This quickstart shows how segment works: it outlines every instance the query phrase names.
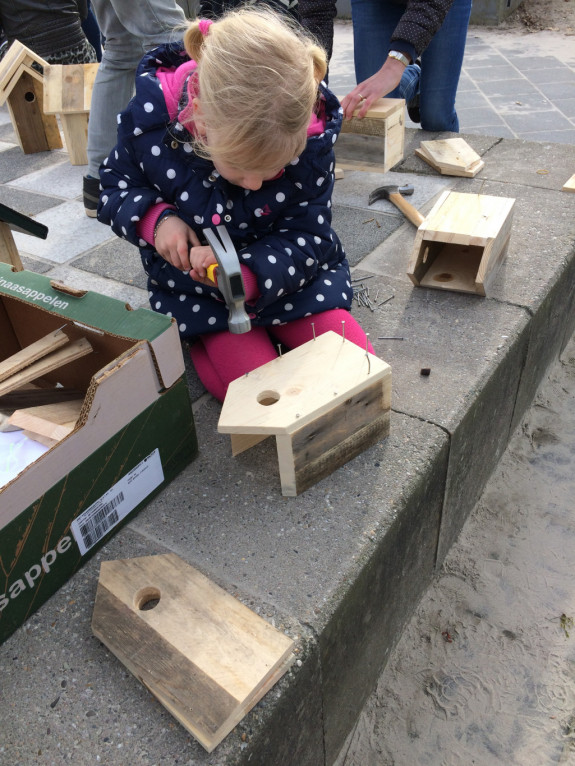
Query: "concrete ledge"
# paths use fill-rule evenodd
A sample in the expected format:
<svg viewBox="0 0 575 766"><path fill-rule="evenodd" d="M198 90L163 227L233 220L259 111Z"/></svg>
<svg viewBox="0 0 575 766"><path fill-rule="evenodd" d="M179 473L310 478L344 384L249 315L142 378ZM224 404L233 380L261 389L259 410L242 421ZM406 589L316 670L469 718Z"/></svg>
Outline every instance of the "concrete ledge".
<svg viewBox="0 0 575 766"><path fill-rule="evenodd" d="M575 196L559 191L575 161L575 147L465 136L485 161L485 168L474 180L440 177L412 153L422 139L437 136L408 130L405 160L390 173L347 171L334 196L334 224L346 240L356 279L364 280L372 296L395 296L377 311L353 308L381 357L391 364L393 380L391 435L299 497L281 497L275 448L269 440L232 459L227 438L216 434L219 406L204 394L190 369L201 454L184 472L0 648L2 723L0 761L16 765L34 762L147 766L153 763L254 766L331 766L402 630L478 497L549 365L564 346L575 325ZM99 560L169 552L180 555L298 641L298 662L211 755L207 755L91 634L90 624ZM443 188L517 198L509 251L488 298L415 288L405 275L416 231L391 204L381 201L368 209L367 196L376 184L409 181L417 186L412 203L426 214ZM347 152L367 163L378 156L373 141L347 146ZM419 375L423 366L432 368L429 378ZM384 336L401 336L403 341L378 339Z"/></svg>

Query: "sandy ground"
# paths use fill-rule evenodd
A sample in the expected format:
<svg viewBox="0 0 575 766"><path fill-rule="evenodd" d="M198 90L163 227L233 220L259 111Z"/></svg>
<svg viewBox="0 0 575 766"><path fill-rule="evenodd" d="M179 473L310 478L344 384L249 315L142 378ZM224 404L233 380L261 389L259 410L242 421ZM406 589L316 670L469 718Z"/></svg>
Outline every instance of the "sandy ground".
<svg viewBox="0 0 575 766"><path fill-rule="evenodd" d="M575 382L575 335L542 387L443 566L437 582L430 588L401 638L338 761L338 766L513 766L545 766L549 764L575 764Z"/></svg>

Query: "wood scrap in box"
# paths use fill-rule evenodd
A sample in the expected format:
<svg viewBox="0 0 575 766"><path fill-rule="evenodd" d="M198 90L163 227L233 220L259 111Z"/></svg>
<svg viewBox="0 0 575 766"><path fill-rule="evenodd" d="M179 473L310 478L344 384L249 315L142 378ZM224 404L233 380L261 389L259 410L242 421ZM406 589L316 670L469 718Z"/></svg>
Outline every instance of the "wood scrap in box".
<svg viewBox="0 0 575 766"><path fill-rule="evenodd" d="M440 173L444 175L467 177L474 177L484 167L485 163L481 158L467 143L462 137L454 138L422 141L419 149L415 149L415 154Z"/></svg>

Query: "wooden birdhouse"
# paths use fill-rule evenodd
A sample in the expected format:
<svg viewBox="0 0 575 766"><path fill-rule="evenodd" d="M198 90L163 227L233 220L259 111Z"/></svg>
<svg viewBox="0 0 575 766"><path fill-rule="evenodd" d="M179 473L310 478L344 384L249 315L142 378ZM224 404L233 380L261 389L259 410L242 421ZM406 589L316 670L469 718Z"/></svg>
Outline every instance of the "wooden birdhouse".
<svg viewBox="0 0 575 766"><path fill-rule="evenodd" d="M43 73L36 68L34 64L42 70L49 65L46 61L16 40L10 47L0 64L0 106L7 102L12 124L23 152L27 154L62 148L62 142L56 117L43 112Z"/></svg>
<svg viewBox="0 0 575 766"><path fill-rule="evenodd" d="M327 332L230 383L218 424L218 432L231 434L232 451L235 456L271 435L275 435L282 492L283 496L296 496L387 435L390 427L391 385L391 369L388 364L334 332Z"/></svg>
<svg viewBox="0 0 575 766"><path fill-rule="evenodd" d="M505 256L510 236L515 199L449 191L445 191L418 229L407 273L413 283L417 286L477 294L485 296Z"/></svg>
<svg viewBox="0 0 575 766"><path fill-rule="evenodd" d="M92 620L92 631L182 725L210 752L283 675L295 659L292 640L173 553L132 559L102 562Z"/></svg>
<svg viewBox="0 0 575 766"><path fill-rule="evenodd" d="M88 122L93 86L99 64L48 65L44 72L44 114L58 115L61 123L67 149L72 165L84 165L88 163L87 152L87 140Z"/></svg>
<svg viewBox="0 0 575 766"><path fill-rule="evenodd" d="M0 203L0 261L11 265L18 271L23 270L21 259L12 235L12 230L14 230L44 239L48 236L48 227L23 214L18 212L7 206Z"/></svg>
<svg viewBox="0 0 575 766"><path fill-rule="evenodd" d="M384 172L401 161L404 157L405 133L405 121L404 117L405 99L387 98L377 99L371 106L363 119L359 119L354 116L349 120L343 120L341 133L353 133L362 135L379 137L381 141L382 159L381 167ZM358 112L359 108L354 113Z"/></svg>

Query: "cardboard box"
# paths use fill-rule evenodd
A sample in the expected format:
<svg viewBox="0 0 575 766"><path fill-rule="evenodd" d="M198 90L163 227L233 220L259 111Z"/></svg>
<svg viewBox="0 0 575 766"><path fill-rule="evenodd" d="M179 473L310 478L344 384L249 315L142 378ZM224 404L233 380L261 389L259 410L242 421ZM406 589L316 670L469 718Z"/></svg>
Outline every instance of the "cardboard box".
<svg viewBox="0 0 575 766"><path fill-rule="evenodd" d="M121 302L92 292L81 292L53 283L44 276L25 271L15 272L7 265L0 263L0 362L60 327L73 340L86 337L94 351L46 375L38 384L51 388L61 385L86 391L80 417L73 431L0 488L0 643L54 593L84 562L197 455L197 443L179 335L174 320L146 309L133 310Z"/></svg>

